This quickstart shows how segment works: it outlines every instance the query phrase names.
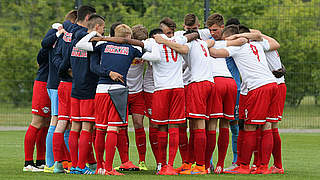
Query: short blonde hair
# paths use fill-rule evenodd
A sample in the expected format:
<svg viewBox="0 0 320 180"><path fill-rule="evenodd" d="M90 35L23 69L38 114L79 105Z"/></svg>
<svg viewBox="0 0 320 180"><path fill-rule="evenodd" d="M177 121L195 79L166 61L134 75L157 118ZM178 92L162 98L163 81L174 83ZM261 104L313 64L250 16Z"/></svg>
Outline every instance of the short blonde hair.
<svg viewBox="0 0 320 180"><path fill-rule="evenodd" d="M115 37L127 37L128 35L132 35L132 31L130 27L128 25L124 24L122 24L118 25L115 29Z"/></svg>

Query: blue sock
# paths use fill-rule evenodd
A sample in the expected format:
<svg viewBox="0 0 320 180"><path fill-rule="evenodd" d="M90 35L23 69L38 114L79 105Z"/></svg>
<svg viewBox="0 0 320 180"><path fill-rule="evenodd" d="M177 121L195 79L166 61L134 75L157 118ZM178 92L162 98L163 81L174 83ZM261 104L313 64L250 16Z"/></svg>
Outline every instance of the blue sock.
<svg viewBox="0 0 320 180"><path fill-rule="evenodd" d="M56 126L50 126L48 130L48 133L46 139L46 164L48 167L52 167L54 164L53 147L53 134L55 130Z"/></svg>
<svg viewBox="0 0 320 180"><path fill-rule="evenodd" d="M232 133L232 142L233 158L233 162L231 163L236 163L237 159L237 140L239 131L239 127L238 124L234 124L236 125L230 125L230 129Z"/></svg>
<svg viewBox="0 0 320 180"><path fill-rule="evenodd" d="M69 146L69 142L68 144L70 131L68 128L67 130L65 130L64 136L64 140L68 150L70 153Z"/></svg>

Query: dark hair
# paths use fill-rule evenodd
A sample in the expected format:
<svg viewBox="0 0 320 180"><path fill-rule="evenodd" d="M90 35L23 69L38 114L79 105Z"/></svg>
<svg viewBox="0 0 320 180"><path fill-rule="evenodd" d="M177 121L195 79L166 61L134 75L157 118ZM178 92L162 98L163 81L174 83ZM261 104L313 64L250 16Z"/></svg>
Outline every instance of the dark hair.
<svg viewBox="0 0 320 180"><path fill-rule="evenodd" d="M190 29L184 32L186 33L182 34L185 35L193 33L200 33L196 30Z"/></svg>
<svg viewBox="0 0 320 180"><path fill-rule="evenodd" d="M101 16L96 14L93 14L89 17L88 22L88 29L92 29L94 28L96 24L104 24L105 19Z"/></svg>
<svg viewBox="0 0 320 180"><path fill-rule="evenodd" d="M90 14L96 13L96 12L95 8L91 7L92 6L82 5L84 6L80 6L78 10L77 17L78 18L77 21L84 21L87 15L92 15Z"/></svg>
<svg viewBox="0 0 320 180"><path fill-rule="evenodd" d="M228 19L225 25L225 26L234 25L239 25L240 23L239 19L237 18L231 18L229 19Z"/></svg>
<svg viewBox="0 0 320 180"><path fill-rule="evenodd" d="M77 17L77 10L72 10L68 12L65 17L65 21L69 20L70 21L73 23L76 21Z"/></svg>
<svg viewBox="0 0 320 180"><path fill-rule="evenodd" d="M224 24L224 19L222 15L217 13L213 13L215 14L210 15L207 20L206 23L207 26L210 27L215 24L219 26L225 25Z"/></svg>
<svg viewBox="0 0 320 180"><path fill-rule="evenodd" d="M236 34L239 34L239 29L238 25L228 25L230 26L226 26L222 32L222 35L229 36Z"/></svg>
<svg viewBox="0 0 320 180"><path fill-rule="evenodd" d="M148 32L147 28L142 25L136 25L132 27L132 38L135 39L140 40L144 40L148 38Z"/></svg>
<svg viewBox="0 0 320 180"><path fill-rule="evenodd" d="M195 14L191 13L193 14L189 14L185 15L184 20L184 25L188 26L192 26L196 24L197 23L199 23L198 18Z"/></svg>
<svg viewBox="0 0 320 180"><path fill-rule="evenodd" d="M163 33L162 29L158 28L154 28L156 29L152 29L149 33L149 38L154 38L152 37L156 34L163 34Z"/></svg>
<svg viewBox="0 0 320 180"><path fill-rule="evenodd" d="M115 28L119 25L123 23L120 22L116 22L112 24L110 28L110 37L114 37L115 35Z"/></svg>
<svg viewBox="0 0 320 180"><path fill-rule="evenodd" d="M239 26L239 33L250 33L250 29L247 27L241 24Z"/></svg>
<svg viewBox="0 0 320 180"><path fill-rule="evenodd" d="M174 30L176 29L176 24L171 18L167 17L163 18L160 22L160 27L163 25L165 25L171 29Z"/></svg>

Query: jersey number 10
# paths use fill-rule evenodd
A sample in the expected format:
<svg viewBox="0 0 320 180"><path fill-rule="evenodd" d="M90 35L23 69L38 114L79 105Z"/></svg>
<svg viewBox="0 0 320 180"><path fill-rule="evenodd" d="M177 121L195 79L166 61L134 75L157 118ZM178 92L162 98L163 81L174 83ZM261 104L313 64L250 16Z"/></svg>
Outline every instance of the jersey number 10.
<svg viewBox="0 0 320 180"><path fill-rule="evenodd" d="M170 48L171 50L171 55L174 62L176 62L178 57L178 53L173 50ZM163 47L165 51L166 61L169 62L169 57L167 47L166 45L163 45Z"/></svg>

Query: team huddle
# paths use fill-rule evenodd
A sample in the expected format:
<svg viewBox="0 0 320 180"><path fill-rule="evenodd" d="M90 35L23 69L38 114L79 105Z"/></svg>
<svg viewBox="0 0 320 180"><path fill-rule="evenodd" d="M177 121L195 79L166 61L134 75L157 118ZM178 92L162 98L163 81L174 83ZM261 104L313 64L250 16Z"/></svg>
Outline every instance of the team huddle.
<svg viewBox="0 0 320 180"><path fill-rule="evenodd" d="M281 141L278 130L278 123L281 119L285 101L286 87L284 79L285 69L281 62L277 49L281 47L276 40L254 29L241 25L238 19L232 18L225 23L222 15L216 13L209 16L206 22L207 29L199 29L200 25L197 15L191 14L184 15L184 31L176 31L176 23L168 17L161 19L158 28L149 31L142 25L136 25L131 28L127 24L117 23L112 24L109 36L104 36L105 21L91 6L82 6L77 10L72 10L66 15L64 24L54 23L42 41L40 50L37 57L39 68L34 84L32 106L32 121L26 133L24 142L25 160L23 171L80 174L125 175L118 171L132 171L149 170L145 164L147 147L145 128L143 121L145 115L149 120L149 140L157 168L155 173L161 175L223 174L283 174L281 155ZM136 145L139 157L138 166L134 165L129 158L128 115L132 115ZM225 169L224 165L229 143L229 129L232 131L233 165ZM122 165L113 168L113 161L116 149L119 153ZM178 149L182 160L180 168L173 168ZM218 162L214 165L212 157L217 143L218 149ZM275 163L269 168L270 155L272 155ZM35 163L33 157L35 145L37 154ZM252 154L254 154L254 161L250 167ZM218 140L216 140L217 127L219 130Z"/></svg>

